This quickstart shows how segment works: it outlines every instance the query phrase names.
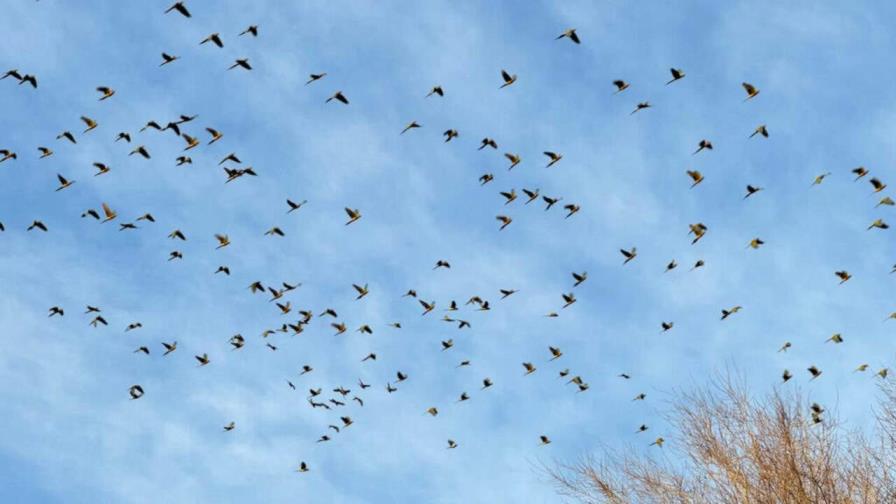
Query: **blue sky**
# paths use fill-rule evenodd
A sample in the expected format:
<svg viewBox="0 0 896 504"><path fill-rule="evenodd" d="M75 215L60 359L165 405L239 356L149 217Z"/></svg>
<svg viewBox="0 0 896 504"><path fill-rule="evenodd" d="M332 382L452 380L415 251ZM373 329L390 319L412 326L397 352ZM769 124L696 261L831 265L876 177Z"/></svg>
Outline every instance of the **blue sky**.
<svg viewBox="0 0 896 504"><path fill-rule="evenodd" d="M891 69L893 7L881 3L719 2L424 2L188 2L193 18L164 13L168 2L19 1L6 6L0 62L38 77L38 90L0 80L0 147L17 151L18 159L0 164L1 326L5 344L0 356L0 497L9 502L396 502L558 502L537 466L611 447L641 451L658 435L672 439L662 415L675 390L708 383L717 369L738 368L758 394L772 389L785 367L796 375L792 382L859 430L869 428L875 370L892 366L892 265L896 260L891 230L865 230L876 219L895 220L865 179L854 183L850 170L861 165L891 183L895 94ZM295 308L334 308L351 331L335 338L327 320L315 318L301 336L271 335L276 352L266 349L261 332L295 320L245 288L255 280L304 284L288 297ZM206 126L223 131L223 140L191 150L193 166L174 166L184 143L169 132L137 131L150 119L164 124L182 114L199 115L185 130L207 142ZM364 403L324 412L305 403L308 388L355 387L359 378L375 386L363 392ZM505 207L499 192L526 187L582 206L574 217L519 200ZM492 311L457 313L473 325L462 331L439 320L451 299L462 302L474 294L491 301ZM260 175L226 184L218 161L232 151ZM105 201L119 213L116 223L102 225L79 215ZM579 302L550 319L572 287L571 271L587 271L590 279L574 290ZM328 443L314 443L344 411L356 421ZM580 395L556 376L566 367L592 387ZM400 296L410 288L439 306L423 318L418 303ZM109 328L88 327L87 304L101 306ZM148 212L158 221L122 233L115 226ZM707 237L691 246L687 224L708 224ZM392 395L383 389L399 369L411 377ZM362 209L362 220L346 228L344 206ZM227 340L238 332L248 339L245 349L231 352ZM757 85L761 95L744 104L743 80ZM666 87L669 66L685 69L686 78ZM138 382L147 392L139 401L128 401L127 387ZM215 31L225 40L223 49L197 43ZM639 257L624 267L618 249L634 246ZM97 119L99 128L82 136L81 114ZM687 169L699 169L707 180L691 190ZM369 284L371 295L357 302L351 283ZM519 153L524 161L510 173L503 152ZM563 160L547 170L544 149L563 153ZM225 69L244 56L254 65L252 72ZM553 38L575 26L583 44ZM690 155L703 137L714 142L714 151ZM148 146L152 160L127 155L139 143ZM771 138L747 138L758 124L767 124ZM232 245L216 251L215 233L229 233ZM520 78L500 91L502 67ZM745 309L721 323L719 310L736 305ZM77 182L56 194L57 172ZM97 102L100 84L116 89L115 97ZM54 138L65 129L77 134L77 146ZM259 26L259 38L236 37L251 23ZM309 204L287 216L286 197ZM45 222L50 232L24 231L35 218ZM192 356L205 351L213 363L198 369ZM341 89L352 104L323 103ZM514 223L499 233L497 214L512 215ZM163 359L161 342L173 340L180 348ZM805 369L814 363L825 373L810 383ZM614 96L613 79L630 81L631 88ZM92 177L96 161L113 167L108 175ZM548 345L561 347L565 356L549 363ZM120 130L133 134L132 145L112 141ZM843 268L854 275L844 286L832 273ZM175 228L189 237L183 244L165 238ZM451 127L461 135L446 145L440 133ZM283 239L262 236L273 225L286 231ZM476 151L486 135L501 149ZM162 51L182 57L160 69ZM45 316L54 304L65 308L65 318ZM38 160L37 146L52 147L54 156ZM375 329L372 336L351 332L365 322ZM538 372L523 377L523 361L535 362ZM765 190L743 201L747 183ZM231 277L211 274L222 263L232 268ZM487 171L496 179L482 188L476 179ZM451 270L431 270L438 259L450 260ZM831 171L822 185L809 188L814 176ZM757 236L767 243L757 251L745 247ZM446 97L423 97L437 83ZM165 261L174 248L184 253L183 261ZM660 335L660 321L675 321L673 330ZM398 135L412 119L424 127ZM308 73L329 75L305 87ZM641 100L654 108L628 115ZM131 352L142 344L152 349L149 357ZM520 290L501 301L498 288ZM861 363L871 364L869 373L851 373ZM823 343L839 331L844 344ZM440 341L450 338L456 345L443 353ZM293 472L303 459L312 471ZM660 456L675 457L671 441ZM672 258L680 268L662 273ZM485 376L496 384L480 392ZM299 378L303 363L315 370ZM688 272L698 258L707 266ZM372 351L377 362L359 362ZM541 433L554 441L539 447ZM124 333L137 320L145 327Z"/></svg>

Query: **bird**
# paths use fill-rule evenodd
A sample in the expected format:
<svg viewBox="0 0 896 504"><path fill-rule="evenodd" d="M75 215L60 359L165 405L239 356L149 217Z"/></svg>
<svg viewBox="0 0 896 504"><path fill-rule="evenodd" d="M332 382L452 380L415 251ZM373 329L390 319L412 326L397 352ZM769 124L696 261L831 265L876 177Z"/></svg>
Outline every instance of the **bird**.
<svg viewBox="0 0 896 504"><path fill-rule="evenodd" d="M556 36L556 40L559 40L563 38L568 38L576 44L580 44L581 42L574 28L570 28L557 37Z"/></svg>
<svg viewBox="0 0 896 504"><path fill-rule="evenodd" d="M651 107L651 104L648 102L639 102L636 107L636 108L629 114L632 115L641 110L646 109Z"/></svg>
<svg viewBox="0 0 896 504"><path fill-rule="evenodd" d="M750 248L757 249L766 242L764 242L764 241L759 238L754 238L749 242L748 247Z"/></svg>
<svg viewBox="0 0 896 504"><path fill-rule="evenodd" d="M865 176L870 172L865 168L862 166L860 166L850 171L856 175L855 181L856 181Z"/></svg>
<svg viewBox="0 0 896 504"><path fill-rule="evenodd" d="M564 208L568 212L566 216L564 217L567 219L578 212L580 210L580 206L576 204L568 204L564 206Z"/></svg>
<svg viewBox="0 0 896 504"><path fill-rule="evenodd" d="M415 121L412 121L402 130L400 134L403 134L409 130L422 127L420 124ZM449 138L445 140L447 141L446 142L450 140L450 138Z"/></svg>
<svg viewBox="0 0 896 504"><path fill-rule="evenodd" d="M505 228L512 222L512 218L508 216L503 215L499 215L495 218L502 223L501 228L500 226L499 230L503 230Z"/></svg>
<svg viewBox="0 0 896 504"><path fill-rule="evenodd" d="M172 343L162 342L163 347L165 348L165 353L164 351L163 356L165 356L173 352L177 349L177 341L173 341Z"/></svg>
<svg viewBox="0 0 896 504"><path fill-rule="evenodd" d="M361 212L357 209L352 209L348 207L345 207L345 211L349 218L349 219L345 224L346 226L355 222L361 218Z"/></svg>
<svg viewBox="0 0 896 504"><path fill-rule="evenodd" d="M563 158L564 155L549 151L544 151L543 154L549 158L549 163L545 166L548 168L552 166L558 162Z"/></svg>
<svg viewBox="0 0 896 504"><path fill-rule="evenodd" d="M349 101L345 96L342 91L336 91L333 95L326 100L327 103L335 99L336 100L348 106L349 102Z"/></svg>
<svg viewBox="0 0 896 504"><path fill-rule="evenodd" d="M243 31L238 35L241 36L248 34L252 35L253 37L257 37L258 35L258 26L256 25L250 25Z"/></svg>
<svg viewBox="0 0 896 504"><path fill-rule="evenodd" d="M522 190L523 192L528 198L525 204L528 204L535 200L540 196L538 188L533 191L523 188Z"/></svg>
<svg viewBox="0 0 896 504"><path fill-rule="evenodd" d="M742 309L742 307L738 305L726 310L727 309L724 309L720 312L722 312L721 320L724 320L730 316L738 312Z"/></svg>
<svg viewBox="0 0 896 504"><path fill-rule="evenodd" d="M211 42L220 48L223 48L223 43L218 32L211 34L201 41L200 46L206 43Z"/></svg>
<svg viewBox="0 0 896 504"><path fill-rule="evenodd" d="M17 159L17 154L7 149L0 149L0 163L4 162L8 160L13 159L13 160Z"/></svg>
<svg viewBox="0 0 896 504"><path fill-rule="evenodd" d="M869 230L873 228L884 229L888 229L889 225L881 219L877 219L870 224L867 229Z"/></svg>
<svg viewBox="0 0 896 504"><path fill-rule="evenodd" d="M691 243L695 244L705 235L708 230L708 228L705 224L701 223L694 224L689 224L689 234L693 234L695 236Z"/></svg>
<svg viewBox="0 0 896 504"><path fill-rule="evenodd" d="M441 259L436 262L434 267L431 269L435 270L440 268L449 269L451 268L451 265L447 260ZM414 291L409 291L408 295ZM414 293L414 297L415 295L417 293Z"/></svg>
<svg viewBox="0 0 896 504"><path fill-rule="evenodd" d="M509 167L508 166L508 171L510 171L511 170L521 162L521 159L519 155L511 153L505 153L504 155L511 163Z"/></svg>
<svg viewBox="0 0 896 504"><path fill-rule="evenodd" d="M541 435L539 436L540 444L543 445L547 445L551 443L551 441L549 437L545 435Z"/></svg>
<svg viewBox="0 0 896 504"><path fill-rule="evenodd" d="M674 324L674 322L661 322L662 333L663 332L665 332L673 328Z"/></svg>
<svg viewBox="0 0 896 504"><path fill-rule="evenodd" d="M420 315L424 316L432 311L435 307L435 301L432 301L428 303L426 301L422 300L418 300L421 305L424 309L423 313Z"/></svg>
<svg viewBox="0 0 896 504"><path fill-rule="evenodd" d="M552 361L557 359L561 357L563 355L562 351L558 348L557 347L549 346L548 349L552 356L550 360Z"/></svg>
<svg viewBox="0 0 896 504"><path fill-rule="evenodd" d="M515 189L512 188L510 191L504 191L500 192L500 195L504 197L506 201L505 202L504 204L506 205L516 200L517 196Z"/></svg>
<svg viewBox="0 0 896 504"><path fill-rule="evenodd" d="M631 261L637 257L637 248L633 246L630 250L620 249L620 253L625 257L623 264L624 265Z"/></svg>
<svg viewBox="0 0 896 504"><path fill-rule="evenodd" d="M447 448L450 449L454 449L458 447L458 445L454 440L450 439L447 440L448 445Z"/></svg>
<svg viewBox="0 0 896 504"><path fill-rule="evenodd" d="M562 294L561 296L565 303L562 307L562 308L566 308L570 306L576 302L577 300L574 294L570 292L571 293Z"/></svg>
<svg viewBox="0 0 896 504"><path fill-rule="evenodd" d="M224 431L230 432L230 431L234 430L236 426L235 424L236 423L232 421L223 427Z"/></svg>
<svg viewBox="0 0 896 504"><path fill-rule="evenodd" d="M11 69L3 74L3 75L0 79L1 80L11 77L15 78L15 79L20 81L22 80L22 76L21 75L17 69Z"/></svg>
<svg viewBox="0 0 896 504"><path fill-rule="evenodd" d="M63 316L64 316L64 310L58 306L54 306L49 309L49 312L48 317L52 317L56 315Z"/></svg>
<svg viewBox="0 0 896 504"><path fill-rule="evenodd" d="M536 367L532 363L528 362L523 362L522 365L524 367L525 371L525 375L528 375L533 373L536 371Z"/></svg>
<svg viewBox="0 0 896 504"><path fill-rule="evenodd" d="M671 72L672 79L665 83L668 85L672 83L685 77L685 73L682 69L670 68L670 74Z"/></svg>
<svg viewBox="0 0 896 504"><path fill-rule="evenodd" d="M368 283L367 285L366 283L362 286L356 284L352 284L353 288L358 292L358 296L354 299L359 300L366 296L369 292L368 287Z"/></svg>
<svg viewBox="0 0 896 504"><path fill-rule="evenodd" d="M824 179L828 176L831 175L831 172L826 172L817 176L816 176L812 184L812 186L821 184ZM855 169L854 172L855 174Z"/></svg>
<svg viewBox="0 0 896 504"><path fill-rule="evenodd" d="M437 85L431 89L431 90L425 97L427 98L435 94L439 96L440 97L444 97L444 92L442 87Z"/></svg>
<svg viewBox="0 0 896 504"><path fill-rule="evenodd" d="M782 374L782 383L786 383L788 381L792 378L792 374L788 371L790 370L785 369Z"/></svg>
<svg viewBox="0 0 896 504"><path fill-rule="evenodd" d="M162 52L161 55L163 62L158 66L163 66L167 64L171 63L180 58L179 56L173 55L167 54L169 53Z"/></svg>
<svg viewBox="0 0 896 504"><path fill-rule="evenodd" d="M67 179L60 174L56 174L60 185L54 190L57 192L67 188L76 182L75 181Z"/></svg>
<svg viewBox="0 0 896 504"><path fill-rule="evenodd" d="M30 74L26 74L21 77L19 84L20 85L27 83L29 83L35 90L38 86L37 80L36 76Z"/></svg>
<svg viewBox="0 0 896 504"><path fill-rule="evenodd" d="M517 74L510 75L506 70L502 69L501 71L501 75L504 82L499 88L504 88L513 84L517 81Z"/></svg>
<svg viewBox="0 0 896 504"><path fill-rule="evenodd" d="M81 116L80 118L82 122L84 122L86 126L86 129L81 133L86 133L94 129L98 126L98 123L94 120L93 119L86 116Z"/></svg>
<svg viewBox="0 0 896 504"><path fill-rule="evenodd" d="M822 373L822 371L815 366L813 365L806 369L810 374L811 375L811 379L809 380L813 380L819 377Z"/></svg>
<svg viewBox="0 0 896 504"><path fill-rule="evenodd" d="M296 471L302 473L307 472L309 471L309 467L306 462L302 461L299 465L298 469L296 469Z"/></svg>
<svg viewBox="0 0 896 504"><path fill-rule="evenodd" d="M748 185L746 187L746 193L743 199L746 199L763 190L763 189L764 188L756 186Z"/></svg>
<svg viewBox="0 0 896 504"><path fill-rule="evenodd" d="M755 135L759 134L764 137L767 138L769 137L769 133L765 124L761 124L756 128L749 138L753 138Z"/></svg>
<svg viewBox="0 0 896 504"><path fill-rule="evenodd" d="M327 74L325 71L324 73L314 74L310 74L309 76L309 80L306 81L305 85L307 85L311 83L321 79L325 77Z"/></svg>
<svg viewBox="0 0 896 504"><path fill-rule="evenodd" d="M691 179L693 183L690 187L692 188L696 186L704 180L704 177L699 170L687 170L686 173Z"/></svg>
<svg viewBox="0 0 896 504"><path fill-rule="evenodd" d="M44 232L48 232L48 228L47 227L42 221L38 220L34 220L31 225L27 228L27 231L32 231L30 230L36 229L40 230Z"/></svg>
<svg viewBox="0 0 896 504"><path fill-rule="evenodd" d="M144 391L141 385L132 385L129 389L129 394L132 400L135 400L140 398L144 395Z"/></svg>
<svg viewBox="0 0 896 504"><path fill-rule="evenodd" d="M630 87L630 84L623 80L614 80L612 84L616 87L617 91L613 94L617 94L621 92Z"/></svg>
<svg viewBox="0 0 896 504"><path fill-rule="evenodd" d="M542 196L542 200L546 203L545 211L549 210L553 205L562 200L562 198L554 198L546 196Z"/></svg>
<svg viewBox="0 0 896 504"><path fill-rule="evenodd" d="M498 147L496 141L490 138L487 137L482 139L481 144L478 150L481 150L486 147L490 147L493 149L497 149Z"/></svg>
<svg viewBox="0 0 896 504"><path fill-rule="evenodd" d="M199 146L201 142L197 138L190 135L186 133L183 133L182 136L187 146L182 150L185 151L190 150L194 148Z"/></svg>
<svg viewBox="0 0 896 504"><path fill-rule="evenodd" d="M207 127L206 130L211 136L212 137L208 144L209 145L210 145L216 142L222 138L223 136L224 135L217 130L213 128Z"/></svg>
<svg viewBox="0 0 896 504"><path fill-rule="evenodd" d="M665 441L663 437L657 437L655 441L650 444L650 446L654 446L655 445L659 447L661 449Z"/></svg>
<svg viewBox="0 0 896 504"><path fill-rule="evenodd" d="M65 131L57 135L56 139L65 139L69 141L74 144L78 143L77 142L72 133L68 131Z"/></svg>
<svg viewBox="0 0 896 504"><path fill-rule="evenodd" d="M887 185L876 178L870 178L869 183L873 186L874 190L873 192L876 193L880 192L885 189Z"/></svg>
<svg viewBox="0 0 896 504"><path fill-rule="evenodd" d="M167 14L173 10L179 13L185 17L189 18L192 16L188 10L185 5L185 2L181 1L177 1L164 12Z"/></svg>
<svg viewBox="0 0 896 504"><path fill-rule="evenodd" d="M587 272L578 273L574 272L570 274L572 275L575 282L572 287L576 287L578 286L582 283L587 280L588 275Z"/></svg>
<svg viewBox="0 0 896 504"><path fill-rule="evenodd" d="M218 241L218 245L215 249L219 249L227 246L230 245L230 241L228 235L222 234L215 234L214 236L217 241Z"/></svg>
<svg viewBox="0 0 896 504"><path fill-rule="evenodd" d="M100 86L96 88L97 92L101 93L101 98L100 96L99 101L103 101L111 97L115 94L115 90L109 87L105 86Z"/></svg>
<svg viewBox="0 0 896 504"><path fill-rule="evenodd" d="M713 145L711 141L704 139L703 139L699 141L697 150L696 150L691 154L694 155L704 150L711 150L713 149Z"/></svg>
<svg viewBox="0 0 896 504"><path fill-rule="evenodd" d="M246 70L251 72L252 68L248 58L244 58L240 59L238 57L234 62L227 70L231 70L238 67Z"/></svg>
<svg viewBox="0 0 896 504"><path fill-rule="evenodd" d="M209 359L207 354L203 353L202 355L197 355L193 357L200 363L199 366L204 366L210 363L210 359Z"/></svg>
<svg viewBox="0 0 896 504"><path fill-rule="evenodd" d="M759 94L759 89L755 87L755 86L751 84L746 82L742 82L742 86L746 93L747 93L747 97L744 101L750 100Z"/></svg>
<svg viewBox="0 0 896 504"><path fill-rule="evenodd" d="M290 213L301 208L301 207L307 203L307 200L301 200L303 201L297 203L287 198L286 201L290 209L286 213Z"/></svg>
<svg viewBox="0 0 896 504"><path fill-rule="evenodd" d="M845 340L841 337L843 336L839 333L835 333L829 338L825 341L825 343L830 342L837 344L841 343Z"/></svg>
<svg viewBox="0 0 896 504"><path fill-rule="evenodd" d="M134 149L129 153L129 156L134 154L138 154L144 158L150 160L151 156L149 152L144 145L140 145Z"/></svg>
<svg viewBox="0 0 896 504"><path fill-rule="evenodd" d="M444 141L445 143L450 142L453 138L457 138L459 135L458 131L453 129L447 129L442 135L446 137Z"/></svg>
<svg viewBox="0 0 896 504"><path fill-rule="evenodd" d="M852 278L852 275L848 272L844 270L839 270L841 271L836 271L834 274L841 280L840 283L841 285L846 282Z"/></svg>

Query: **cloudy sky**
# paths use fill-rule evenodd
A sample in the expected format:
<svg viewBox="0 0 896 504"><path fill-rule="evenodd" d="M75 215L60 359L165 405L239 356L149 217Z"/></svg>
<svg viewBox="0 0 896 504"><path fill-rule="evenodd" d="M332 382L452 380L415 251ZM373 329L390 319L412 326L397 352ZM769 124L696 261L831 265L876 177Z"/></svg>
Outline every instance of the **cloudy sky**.
<svg viewBox="0 0 896 504"><path fill-rule="evenodd" d="M1 18L0 67L38 76L39 88L0 80L0 146L19 154L0 165L0 327L4 344L0 357L0 498L7 502L520 502L558 502L538 465L576 458L606 446L674 456L674 445L647 447L658 435L672 439L662 416L674 391L708 383L717 370L738 369L758 394L778 386L785 367L796 375L792 382L858 429L868 428L876 369L892 366L894 264L893 230L865 230L877 218L896 220L867 181L873 176L892 183L894 110L892 8L876 2L821 5L817 2L494 2L187 2L192 18L165 12L169 2L12 0ZM204 143L189 152L193 165L175 166L185 144L170 131L137 131L151 119L163 125L182 114L199 116L181 127ZM288 296L294 312L284 316L266 296L248 292L253 281L303 284ZM365 400L327 411L307 405L308 389L322 387L326 400L340 384ZM522 196L507 206L498 192L525 188L564 200L549 211ZM259 174L227 183L218 162L231 151ZM301 336L260 334L296 319L298 308L316 313ZM473 328L460 330L440 320L452 299ZM119 213L111 224L79 216L104 201ZM345 414L355 421L326 444L314 442ZM317 314L330 307L350 329L340 336ZM557 376L566 367L591 385L583 394ZM92 328L86 305L100 306L109 327ZM156 219L127 232L117 227L148 212ZM710 230L693 246L687 226L700 221ZM409 288L438 307L424 317ZM477 294L493 307L482 312L462 303ZM501 68L519 76L515 84L499 91ZM361 209L362 220L346 227L345 206ZM706 180L692 190L685 170L701 170ZM385 392L399 370L410 376L393 394ZM743 80L758 86L760 95L744 103ZM619 249L635 246L639 256L624 267ZM546 170L545 150L563 153L563 160ZM237 333L246 338L245 348L233 352L227 340ZM356 302L352 283L369 285L370 295ZM670 67L682 68L687 77L667 86ZM582 45L555 36L575 26ZM500 149L476 150L482 137L494 137ZM206 126L222 131L224 138L209 147ZM115 88L114 97L98 102L97 85ZM248 58L254 70L226 69L238 58ZM505 151L522 156L520 165L508 172ZM715 149L691 155L701 138L711 140ZM216 251L215 233L229 234L231 245ZM564 310L561 294L575 290L578 302ZM748 137L759 124L768 124L770 138ZM588 281L573 289L572 272L588 271ZM872 174L856 182L850 171L861 164ZM178 350L164 358L161 342L177 340ZM720 310L737 305L744 310L722 322ZM225 47L198 43L218 31ZM110 173L94 178L93 162L107 163ZM308 204L287 216L286 198ZM582 209L567 220L561 206L570 202ZM192 355L207 353L212 363L199 369ZM128 400L132 384L145 388L144 398ZM57 193L57 173L76 183ZM352 103L324 102L339 89ZM511 215L513 224L499 232L498 214ZM83 135L82 114L100 123ZM442 85L446 96L424 98L433 85ZM185 232L185 243L165 238L175 228ZM814 364L824 373L811 383L806 368ZM120 130L132 134L132 143L112 142ZM840 286L836 270L848 270L854 278ZM248 25L258 25L258 37L238 36ZM564 356L551 363L548 345L561 348ZM46 317L50 306L65 308L65 317ZM160 68L162 51L181 58ZM144 144L152 159L127 154ZM521 362L534 362L538 371L526 377ZM460 134L448 144L440 134L449 128ZM764 189L745 201L747 183ZM614 96L615 78L632 85ZM38 146L50 147L55 154L39 160ZM746 246L756 236L766 243L756 251ZM844 335L841 345L825 342L834 332ZM55 139L69 129L78 143ZM50 231L25 230L36 219ZM411 120L424 126L399 136ZM494 182L479 186L483 173L494 173ZM328 75L306 87L309 73ZM828 172L824 184L809 187L816 176ZM262 235L276 225L286 237ZM498 289L520 290L503 301ZM653 108L629 115L644 100ZM452 268L432 270L441 258ZM374 334L353 332L366 323ZM212 274L224 264L232 275ZM173 249L184 259L167 262Z"/></svg>

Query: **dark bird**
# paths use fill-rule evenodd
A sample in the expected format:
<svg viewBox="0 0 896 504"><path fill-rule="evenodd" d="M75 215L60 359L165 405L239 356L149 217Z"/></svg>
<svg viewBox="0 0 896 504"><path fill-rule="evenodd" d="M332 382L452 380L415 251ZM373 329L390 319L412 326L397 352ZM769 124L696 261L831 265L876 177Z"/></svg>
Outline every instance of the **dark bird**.
<svg viewBox="0 0 896 504"><path fill-rule="evenodd" d="M162 52L161 55L163 62L158 66L163 66L172 62L180 58L179 56L173 55L167 54L169 53Z"/></svg>
<svg viewBox="0 0 896 504"><path fill-rule="evenodd" d="M326 71L325 73L315 74L310 74L309 79L305 84L306 85L321 79L327 75Z"/></svg>
<svg viewBox="0 0 896 504"><path fill-rule="evenodd" d="M252 70L252 67L249 62L248 58L241 59L236 59L233 65L232 65L227 69L230 70L239 67L248 70Z"/></svg>
<svg viewBox="0 0 896 504"><path fill-rule="evenodd" d="M510 75L507 71L502 69L501 74L504 84L499 88L503 88L511 85L515 83L517 79L517 74Z"/></svg>
<svg viewBox="0 0 896 504"><path fill-rule="evenodd" d="M641 110L646 109L651 107L651 106L649 102L641 102L637 104L636 109L635 109L629 114L632 115Z"/></svg>
<svg viewBox="0 0 896 504"><path fill-rule="evenodd" d="M336 91L332 96L327 99L325 103L328 103L334 99L347 105L349 104L349 100L345 97L342 91Z"/></svg>
<svg viewBox="0 0 896 504"><path fill-rule="evenodd" d="M218 33L213 33L208 36L200 42L200 45L210 42L214 43L218 48L223 48L223 43Z"/></svg>
<svg viewBox="0 0 896 504"><path fill-rule="evenodd" d="M176 11L185 17L189 18L192 16L188 10L185 5L185 2L179 1L169 7L165 12L166 14L172 11L172 10Z"/></svg>
<svg viewBox="0 0 896 504"><path fill-rule="evenodd" d="M670 72L672 76L672 79L667 82L666 85L668 85L672 83L685 77L685 73L683 70L674 68L670 68Z"/></svg>
<svg viewBox="0 0 896 504"><path fill-rule="evenodd" d="M563 38L569 38L573 42L580 45L580 40L576 32L576 29L568 29L556 38L557 41Z"/></svg>

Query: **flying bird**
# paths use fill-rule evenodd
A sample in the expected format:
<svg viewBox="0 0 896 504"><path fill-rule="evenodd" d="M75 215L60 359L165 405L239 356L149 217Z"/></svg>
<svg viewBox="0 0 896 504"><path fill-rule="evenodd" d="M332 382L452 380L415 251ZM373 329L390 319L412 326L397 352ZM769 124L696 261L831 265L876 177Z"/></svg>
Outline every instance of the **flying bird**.
<svg viewBox="0 0 896 504"><path fill-rule="evenodd" d="M568 38L576 44L580 44L581 42L576 32L576 29L572 28L565 31L555 39L559 40L563 38Z"/></svg>
<svg viewBox="0 0 896 504"><path fill-rule="evenodd" d="M182 1L178 1L169 7L165 12L167 14L173 10L179 13L185 17L190 18L191 14L184 4L186 3Z"/></svg>

